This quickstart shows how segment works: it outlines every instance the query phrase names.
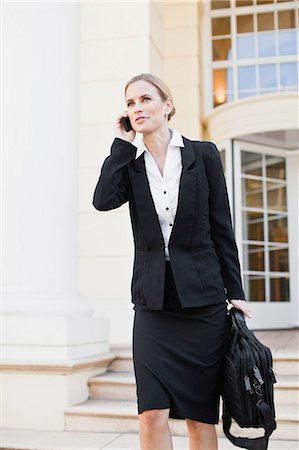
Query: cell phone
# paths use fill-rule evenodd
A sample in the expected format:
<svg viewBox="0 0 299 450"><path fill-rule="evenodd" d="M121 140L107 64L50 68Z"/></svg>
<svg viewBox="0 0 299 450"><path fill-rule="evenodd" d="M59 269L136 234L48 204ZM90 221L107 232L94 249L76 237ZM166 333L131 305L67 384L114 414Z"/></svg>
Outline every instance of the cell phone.
<svg viewBox="0 0 299 450"><path fill-rule="evenodd" d="M132 130L133 130L129 117L125 116L127 117L122 117L121 122L127 132L128 132Z"/></svg>

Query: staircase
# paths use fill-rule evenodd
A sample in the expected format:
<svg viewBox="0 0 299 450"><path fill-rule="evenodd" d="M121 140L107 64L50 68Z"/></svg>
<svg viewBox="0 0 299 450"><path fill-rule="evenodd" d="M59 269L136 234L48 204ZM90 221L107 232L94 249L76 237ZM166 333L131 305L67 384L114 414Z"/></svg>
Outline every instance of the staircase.
<svg viewBox="0 0 299 450"><path fill-rule="evenodd" d="M75 431L111 432L128 433L138 433L139 427L137 408L136 388L131 348L123 349L112 348L111 351L115 354L115 358L109 367L107 373L97 376L91 377L88 382L89 386L89 399L82 403L65 408L65 429ZM299 402L299 362L298 353L293 350L289 353L279 350L273 351L271 347L274 362L273 367L277 380L274 393L276 412L277 429L272 433L271 440L298 440L299 414L298 410ZM173 435L188 436L187 428L185 420L169 419L170 430ZM263 430L241 429L235 423L231 429L234 435L256 437L263 435ZM220 423L216 426L218 437L224 437L221 418L222 411L220 406Z"/></svg>

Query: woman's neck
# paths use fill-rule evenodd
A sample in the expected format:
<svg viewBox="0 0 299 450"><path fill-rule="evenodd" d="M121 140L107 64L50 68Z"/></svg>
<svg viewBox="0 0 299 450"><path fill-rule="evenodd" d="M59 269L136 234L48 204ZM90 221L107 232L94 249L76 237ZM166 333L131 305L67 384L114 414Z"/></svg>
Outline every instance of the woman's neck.
<svg viewBox="0 0 299 450"><path fill-rule="evenodd" d="M152 133L144 135L143 137L143 141L145 145L150 152L153 156L161 156L166 154L168 146L172 136L172 134L171 130L167 127L162 129L161 129Z"/></svg>

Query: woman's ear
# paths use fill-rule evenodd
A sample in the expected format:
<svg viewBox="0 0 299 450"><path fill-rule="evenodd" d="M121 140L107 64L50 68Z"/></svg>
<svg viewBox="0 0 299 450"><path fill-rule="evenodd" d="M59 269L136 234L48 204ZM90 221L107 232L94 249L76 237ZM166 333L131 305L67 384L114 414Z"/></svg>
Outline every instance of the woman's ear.
<svg viewBox="0 0 299 450"><path fill-rule="evenodd" d="M171 98L167 98L165 101L166 106L165 111L165 115L168 116L171 112L173 109L173 102Z"/></svg>

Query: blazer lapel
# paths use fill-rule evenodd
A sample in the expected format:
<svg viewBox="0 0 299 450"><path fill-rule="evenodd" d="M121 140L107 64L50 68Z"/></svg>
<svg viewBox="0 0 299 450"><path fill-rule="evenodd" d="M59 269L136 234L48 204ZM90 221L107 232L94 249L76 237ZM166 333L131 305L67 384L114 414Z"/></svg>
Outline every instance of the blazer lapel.
<svg viewBox="0 0 299 450"><path fill-rule="evenodd" d="M183 139L185 147L181 147L182 161L182 170L179 188L177 210L172 230L169 241L169 248L173 242L174 243L179 246L191 245L193 221L196 208L196 174L197 168L194 164L196 159L192 142L183 136Z"/></svg>
<svg viewBox="0 0 299 450"><path fill-rule="evenodd" d="M178 244L188 244L185 239L191 239L191 234L196 203L196 167L191 167L196 160L192 142L183 136L183 139L185 147L181 147L182 163L182 171L180 179L177 210L170 238L169 244L174 241ZM133 165L130 169L134 198L136 205L136 209L146 242L150 248L164 247L164 241L157 213L156 212L147 177L143 152L138 158L133 161Z"/></svg>

